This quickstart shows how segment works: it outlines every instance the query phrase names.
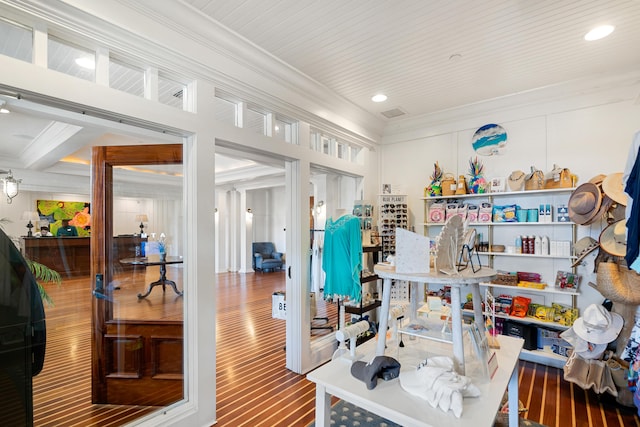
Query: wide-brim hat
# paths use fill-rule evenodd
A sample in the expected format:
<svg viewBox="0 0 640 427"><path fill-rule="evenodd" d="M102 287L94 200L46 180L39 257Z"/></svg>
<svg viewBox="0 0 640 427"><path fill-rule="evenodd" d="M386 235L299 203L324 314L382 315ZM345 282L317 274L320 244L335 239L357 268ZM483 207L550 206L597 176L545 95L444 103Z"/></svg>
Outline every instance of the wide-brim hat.
<svg viewBox="0 0 640 427"><path fill-rule="evenodd" d="M513 191L518 191L523 189L524 181L526 175L524 171L519 170L515 170L508 177L507 181L509 188Z"/></svg>
<svg viewBox="0 0 640 427"><path fill-rule="evenodd" d="M614 201L606 195L601 192L602 196L602 201L598 210L592 218L588 221L581 225L589 225L601 219L603 215L607 213L614 204Z"/></svg>
<svg viewBox="0 0 640 427"><path fill-rule="evenodd" d="M590 304L584 311L583 316L576 319L572 327L576 334L585 341L595 344L607 344L615 340L623 327L623 318L619 314L610 312L603 306L599 304Z"/></svg>
<svg viewBox="0 0 640 427"><path fill-rule="evenodd" d="M626 238L626 220L622 219L607 226L600 234L599 239L600 247L606 252L611 255L621 257L626 256L627 249Z"/></svg>
<svg viewBox="0 0 640 427"><path fill-rule="evenodd" d="M623 205L627 206L627 195L624 191L623 184L623 172L608 174L607 177L603 180L602 185L602 189L605 194L616 202Z"/></svg>
<svg viewBox="0 0 640 427"><path fill-rule="evenodd" d="M598 344L590 343L578 336L573 328L569 328L560 334L560 337L569 343L573 348L574 353L585 359L599 359L607 348L607 344Z"/></svg>
<svg viewBox="0 0 640 427"><path fill-rule="evenodd" d="M589 221L593 220L599 211L602 201L602 195L600 190L596 184L589 182L582 184L573 191L568 202L568 211L570 219L577 224L584 225Z"/></svg>
<svg viewBox="0 0 640 427"><path fill-rule="evenodd" d="M574 253L577 258L572 265L572 267L579 265L586 256L599 247L599 242L591 237L587 236L580 239L574 245Z"/></svg>

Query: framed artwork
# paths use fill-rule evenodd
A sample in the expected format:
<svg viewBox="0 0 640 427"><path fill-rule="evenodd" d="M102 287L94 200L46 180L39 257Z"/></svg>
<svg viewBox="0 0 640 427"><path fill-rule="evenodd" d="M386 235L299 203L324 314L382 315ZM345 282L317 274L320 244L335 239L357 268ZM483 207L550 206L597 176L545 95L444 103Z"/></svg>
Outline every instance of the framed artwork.
<svg viewBox="0 0 640 427"><path fill-rule="evenodd" d="M69 224L76 227L79 236L90 236L91 222L90 203L84 202L65 201L57 200L37 200L36 203L37 212L40 217L40 223L48 222L50 232L55 236L59 227L62 227L62 220L69 220Z"/></svg>
<svg viewBox="0 0 640 427"><path fill-rule="evenodd" d="M504 177L495 177L491 179L491 190L489 190L493 193L500 192L504 192L505 190L505 185L506 181Z"/></svg>

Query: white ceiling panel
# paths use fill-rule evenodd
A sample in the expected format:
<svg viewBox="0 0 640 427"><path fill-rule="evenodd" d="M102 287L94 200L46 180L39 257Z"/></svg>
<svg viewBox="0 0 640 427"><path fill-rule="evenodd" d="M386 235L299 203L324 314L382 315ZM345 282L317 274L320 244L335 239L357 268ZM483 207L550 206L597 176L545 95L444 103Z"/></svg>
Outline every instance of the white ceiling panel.
<svg viewBox="0 0 640 427"><path fill-rule="evenodd" d="M637 69L640 63L640 1L565 0L561 1L500 0L484 1L460 0L390 0L344 1L287 0L273 1L183 0L192 6L268 52L382 119L381 111L399 108L414 116L557 84ZM608 38L595 42L585 42L582 36L593 27L604 22L615 25L616 31ZM384 92L390 98L385 103L375 104L370 99L376 92Z"/></svg>

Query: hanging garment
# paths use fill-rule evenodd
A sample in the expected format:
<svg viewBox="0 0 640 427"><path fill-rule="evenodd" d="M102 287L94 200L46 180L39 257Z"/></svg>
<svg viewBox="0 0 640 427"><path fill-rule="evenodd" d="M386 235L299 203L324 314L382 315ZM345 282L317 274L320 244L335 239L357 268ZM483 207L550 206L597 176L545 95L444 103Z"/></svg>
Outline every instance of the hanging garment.
<svg viewBox="0 0 640 427"><path fill-rule="evenodd" d="M342 216L335 221L331 218L327 219L325 227L324 248L322 259L322 268L325 273L324 295L325 299L349 299L356 302L361 301L361 290L360 275L362 268L362 245L360 225L360 218L348 214Z"/></svg>
<svg viewBox="0 0 640 427"><path fill-rule="evenodd" d="M630 366L638 366L638 362L640 362L640 318L637 318L633 326L631 331L630 336L620 357L623 360L629 362Z"/></svg>
<svg viewBox="0 0 640 427"><path fill-rule="evenodd" d="M623 179L624 191L629 195L625 212L627 228L627 249L625 259L628 266L636 271L640 272L640 258L638 257L640 240L640 204L632 202L640 197L640 165L638 153L640 149L640 132L637 132L632 143L623 175Z"/></svg>

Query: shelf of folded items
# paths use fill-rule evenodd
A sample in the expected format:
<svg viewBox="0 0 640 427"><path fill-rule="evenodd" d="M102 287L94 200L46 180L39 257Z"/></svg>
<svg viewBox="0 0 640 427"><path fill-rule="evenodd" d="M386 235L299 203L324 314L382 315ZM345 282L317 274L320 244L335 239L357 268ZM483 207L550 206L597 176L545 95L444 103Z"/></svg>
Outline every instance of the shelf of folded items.
<svg viewBox="0 0 640 427"><path fill-rule="evenodd" d="M487 198L510 197L521 195L547 195L555 193L570 193L576 188L558 188L556 189L526 190L502 192L482 193L466 194L460 195L434 196L420 197L419 200L432 200L455 199L480 198Z"/></svg>
<svg viewBox="0 0 640 427"><path fill-rule="evenodd" d="M488 252L476 251L474 252L481 256L486 255L498 256L513 257L522 257L532 259L537 258L544 259L542 258L551 259L564 259L573 260L578 259L574 256L558 255L544 255L526 254L518 253L496 252Z"/></svg>
<svg viewBox="0 0 640 427"><path fill-rule="evenodd" d="M545 326L557 329L565 330L570 327L557 322L540 320L534 317L527 316L523 317L513 316L503 313L495 313L495 317L518 322L522 323L526 323L533 324L537 326ZM463 314L473 316L473 310L467 309L463 309ZM484 312L485 316L489 316L489 313L485 313Z"/></svg>
<svg viewBox="0 0 640 427"><path fill-rule="evenodd" d="M518 286L512 285L506 285L498 284L487 282L482 282L479 286L490 287L520 291L523 292L532 292L544 294L551 294L566 295L577 296L581 293L576 289L564 289L553 286L549 286L540 289L531 287Z"/></svg>
<svg viewBox="0 0 640 427"><path fill-rule="evenodd" d="M575 225L574 222L561 221L547 222L511 222L504 221L500 222L471 222L467 225L474 227L485 226L546 226L553 225L551 226L566 225ZM426 223L422 223L423 226L444 226L446 222L428 222Z"/></svg>

